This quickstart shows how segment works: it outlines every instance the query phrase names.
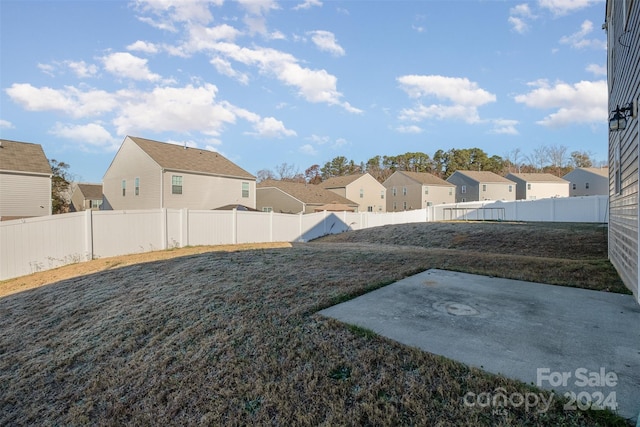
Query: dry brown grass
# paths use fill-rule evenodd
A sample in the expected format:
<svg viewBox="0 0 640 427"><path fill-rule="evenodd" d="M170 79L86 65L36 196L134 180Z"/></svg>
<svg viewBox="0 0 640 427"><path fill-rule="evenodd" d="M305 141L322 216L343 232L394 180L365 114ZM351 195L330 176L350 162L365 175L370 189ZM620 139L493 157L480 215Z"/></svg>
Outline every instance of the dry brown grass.
<svg viewBox="0 0 640 427"><path fill-rule="evenodd" d="M209 252L116 268L95 272L4 297L0 302L0 425L54 424L139 425L265 425L607 425L621 420L595 412L565 412L557 405L545 415L514 407L504 414L494 414L488 409L464 407L461 399L467 391L492 391L501 386L509 392L530 390L525 384L494 375L344 325L315 314L319 309L431 267L467 270L509 277L530 274L574 286L622 290L618 276L601 256L606 245L606 232L596 226L530 225L538 238L517 242L524 230L505 224L422 224L365 230L289 247L229 252ZM570 246L573 256L548 248L557 232L572 237L573 245L584 239L593 245ZM526 244L530 248L513 256L511 249ZM398 239L387 243L379 240L386 232ZM579 266L593 265L593 273L585 276ZM171 255L182 256L182 250L174 250Z"/></svg>

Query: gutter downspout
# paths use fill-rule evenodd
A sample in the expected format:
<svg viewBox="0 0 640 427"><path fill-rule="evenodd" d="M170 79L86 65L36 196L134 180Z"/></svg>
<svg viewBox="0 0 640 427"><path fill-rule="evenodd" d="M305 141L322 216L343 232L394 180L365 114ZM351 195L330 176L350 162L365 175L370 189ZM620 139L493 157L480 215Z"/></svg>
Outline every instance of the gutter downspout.
<svg viewBox="0 0 640 427"><path fill-rule="evenodd" d="M160 209L162 209L164 204L164 195L163 180L164 170L165 169L161 168L160 173Z"/></svg>

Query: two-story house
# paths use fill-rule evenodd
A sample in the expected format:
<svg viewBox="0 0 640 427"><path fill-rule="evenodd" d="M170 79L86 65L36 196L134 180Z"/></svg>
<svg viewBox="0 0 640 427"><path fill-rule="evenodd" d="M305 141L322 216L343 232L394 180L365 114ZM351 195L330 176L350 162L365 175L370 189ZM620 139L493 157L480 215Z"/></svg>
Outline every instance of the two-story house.
<svg viewBox="0 0 640 427"><path fill-rule="evenodd" d="M333 192L347 199L358 203L358 210L362 212L386 212L387 208L385 199L386 195L386 188L369 173L357 174L330 178L317 185L323 188Z"/></svg>
<svg viewBox="0 0 640 427"><path fill-rule="evenodd" d="M446 181L456 185L456 191L455 202L459 203L464 202L492 200L497 200L512 201L516 200L516 183L492 172L486 171L473 171L464 170L454 172Z"/></svg>
<svg viewBox="0 0 640 427"><path fill-rule="evenodd" d="M434 175L427 173L400 171L396 171L390 177L385 180L383 184L387 191L387 212L399 211L417 209L422 209L436 204L451 203L455 203L455 185L444 180Z"/></svg>
<svg viewBox="0 0 640 427"><path fill-rule="evenodd" d="M638 106L640 99L640 0L607 0L606 7L605 27L607 34L607 62L609 125L608 145L609 151L609 258L627 287L633 291L636 300L640 303L639 276L639 245L640 241L639 212L640 195L639 190L639 163L640 127L638 115Z"/></svg>
<svg viewBox="0 0 640 427"><path fill-rule="evenodd" d="M48 160L41 145L1 139L0 144L0 220L4 220L51 215L52 211L52 171Z"/></svg>
<svg viewBox="0 0 640 427"><path fill-rule="evenodd" d="M312 184L305 183L271 180L266 180L261 182L257 186L257 209L266 212L288 213L297 214L301 213L306 214L321 211L349 211L354 212L358 210L358 204L320 186Z"/></svg>
<svg viewBox="0 0 640 427"><path fill-rule="evenodd" d="M565 197L569 197L569 181L548 173L508 173L505 178L516 183L516 200L532 200L548 198Z"/></svg>
<svg viewBox="0 0 640 427"><path fill-rule="evenodd" d="M78 212L88 210L99 210L102 205L103 201L102 184L80 183L76 183L71 195L71 211Z"/></svg>
<svg viewBox="0 0 640 427"><path fill-rule="evenodd" d="M116 210L135 209L169 208L212 209L231 204L239 204L255 209L255 199L256 177L216 152L150 140L127 135L103 178L103 209L112 209Z"/></svg>
<svg viewBox="0 0 640 427"><path fill-rule="evenodd" d="M604 195L609 195L609 167L598 168L590 167L588 168L577 168L563 176L564 179L570 182L569 193L571 197L581 196Z"/></svg>

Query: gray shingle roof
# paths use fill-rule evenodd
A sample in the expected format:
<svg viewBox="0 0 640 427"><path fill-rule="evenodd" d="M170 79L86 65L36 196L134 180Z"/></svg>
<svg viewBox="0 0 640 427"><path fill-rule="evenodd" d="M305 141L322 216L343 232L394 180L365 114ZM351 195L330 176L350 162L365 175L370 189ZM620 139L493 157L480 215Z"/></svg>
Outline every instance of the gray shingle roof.
<svg viewBox="0 0 640 427"><path fill-rule="evenodd" d="M1 139L0 156L0 170L24 172L46 174L51 175L52 171L46 156L41 145L37 144L14 141Z"/></svg>
<svg viewBox="0 0 640 427"><path fill-rule="evenodd" d="M322 182L318 185L325 189L332 188L343 188L360 178L364 176L364 174L355 174L351 175L332 177Z"/></svg>
<svg viewBox="0 0 640 427"><path fill-rule="evenodd" d="M196 172L248 179L256 179L253 175L248 172L218 153L198 148L184 148L183 146L155 141L143 138L129 136L129 138L151 157L155 162L159 164L162 168L188 172Z"/></svg>
<svg viewBox="0 0 640 427"><path fill-rule="evenodd" d="M282 181L272 180L266 180L257 184L257 188L277 188L304 203L309 204L318 204L322 205L326 204L335 203L344 204L357 207L358 204L335 193L325 189L317 185L302 183Z"/></svg>
<svg viewBox="0 0 640 427"><path fill-rule="evenodd" d="M568 181L554 175L547 173L510 173L509 175L527 182L547 182L564 183L568 183Z"/></svg>
<svg viewBox="0 0 640 427"><path fill-rule="evenodd" d="M429 173L425 173L404 171L397 171L424 185L431 185L456 186L434 175Z"/></svg>
<svg viewBox="0 0 640 427"><path fill-rule="evenodd" d="M82 193L85 199L95 200L102 199L103 193L102 184L78 184L77 187Z"/></svg>
<svg viewBox="0 0 640 427"><path fill-rule="evenodd" d="M512 183L514 182L508 179L489 171L477 171L459 170L453 173L459 173L463 175L468 177L477 182L486 183Z"/></svg>

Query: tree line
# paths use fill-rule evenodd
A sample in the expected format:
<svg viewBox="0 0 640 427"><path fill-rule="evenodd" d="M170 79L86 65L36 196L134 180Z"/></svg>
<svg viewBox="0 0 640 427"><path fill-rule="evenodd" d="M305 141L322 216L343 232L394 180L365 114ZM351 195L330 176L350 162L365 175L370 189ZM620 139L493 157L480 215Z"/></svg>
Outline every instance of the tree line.
<svg viewBox="0 0 640 427"><path fill-rule="evenodd" d="M396 171L424 172L446 179L457 170L466 170L489 171L503 176L509 173L548 173L561 177L576 168L584 167L605 166L606 162L595 163L590 152L584 151L570 151L564 146L555 145L538 147L526 155L518 148L509 152L503 157L496 155L490 156L479 148L438 150L431 156L422 152L409 152L393 156L375 156L365 162L358 163L343 156L337 156L323 165L313 164L302 172L294 165L283 163L272 169L263 169L257 172L257 182L269 179L317 184L333 177L364 173L369 173L381 183Z"/></svg>

